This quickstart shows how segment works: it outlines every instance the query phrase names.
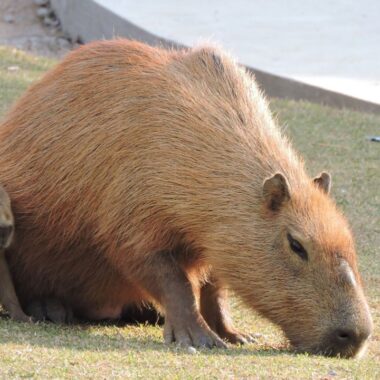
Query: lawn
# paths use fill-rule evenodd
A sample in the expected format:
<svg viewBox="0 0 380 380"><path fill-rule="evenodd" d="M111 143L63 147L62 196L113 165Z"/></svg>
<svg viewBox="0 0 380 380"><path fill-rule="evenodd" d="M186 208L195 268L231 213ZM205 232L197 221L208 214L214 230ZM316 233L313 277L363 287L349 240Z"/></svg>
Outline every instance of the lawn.
<svg viewBox="0 0 380 380"><path fill-rule="evenodd" d="M49 324L39 324L29 325L10 321L4 314L0 319L0 378L79 378L106 379L140 377L145 378L204 378L327 379L380 379L380 373L380 144L368 141L365 136L380 133L380 116L333 109L304 102L272 100L271 105L281 125L285 125L296 147L305 157L311 174L315 175L325 168L333 175L333 195L350 220L356 237L360 265L374 319L375 330L367 355L361 360L347 360L295 354L289 351L280 331L275 327L235 301L234 313L237 326L244 330L260 334L254 344L226 349L199 350L194 354L174 346L166 346L162 343L161 328L157 326L119 326L101 325L57 326ZM6 48L0 47L0 118L14 101L27 86L41 76L54 62Z"/></svg>

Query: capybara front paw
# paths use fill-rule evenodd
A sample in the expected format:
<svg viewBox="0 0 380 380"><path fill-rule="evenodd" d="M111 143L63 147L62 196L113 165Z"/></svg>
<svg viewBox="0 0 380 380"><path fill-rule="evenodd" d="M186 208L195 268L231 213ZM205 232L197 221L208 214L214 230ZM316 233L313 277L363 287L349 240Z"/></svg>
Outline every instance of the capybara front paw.
<svg viewBox="0 0 380 380"><path fill-rule="evenodd" d="M206 327L204 327L197 323L192 323L188 325L184 324L173 324L166 320L164 327L164 337L165 343L169 344L174 342L183 347L205 347L210 348L214 347L225 348L227 347L223 340L218 337L214 332Z"/></svg>

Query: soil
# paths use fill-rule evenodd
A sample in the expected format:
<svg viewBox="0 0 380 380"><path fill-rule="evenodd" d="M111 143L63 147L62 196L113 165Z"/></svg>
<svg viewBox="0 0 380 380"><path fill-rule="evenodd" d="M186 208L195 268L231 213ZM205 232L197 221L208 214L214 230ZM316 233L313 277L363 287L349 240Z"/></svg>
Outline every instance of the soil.
<svg viewBox="0 0 380 380"><path fill-rule="evenodd" d="M59 23L50 12L49 1L17 0L0 0L0 45L5 45L14 47L36 55L40 55L49 57L60 58L72 49L74 45L70 41L59 28ZM44 12L49 14L45 19L37 16L37 12L41 7L35 3L46 3ZM53 25L47 26L43 23L49 23Z"/></svg>

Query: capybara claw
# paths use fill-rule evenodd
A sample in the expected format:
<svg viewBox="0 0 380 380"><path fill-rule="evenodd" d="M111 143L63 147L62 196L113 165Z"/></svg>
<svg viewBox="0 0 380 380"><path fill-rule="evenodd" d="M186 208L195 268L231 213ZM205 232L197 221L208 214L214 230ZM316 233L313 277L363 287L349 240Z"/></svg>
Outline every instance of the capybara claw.
<svg viewBox="0 0 380 380"><path fill-rule="evenodd" d="M241 345L255 342L256 340L252 335L239 332L240 331L233 329L235 328L226 328L226 327L218 331L218 335L225 341L232 344Z"/></svg>

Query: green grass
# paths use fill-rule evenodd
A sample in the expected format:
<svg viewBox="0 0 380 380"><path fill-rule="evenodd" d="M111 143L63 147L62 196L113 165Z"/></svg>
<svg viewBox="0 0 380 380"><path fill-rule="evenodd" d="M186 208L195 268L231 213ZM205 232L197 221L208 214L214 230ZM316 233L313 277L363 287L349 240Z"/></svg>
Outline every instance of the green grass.
<svg viewBox="0 0 380 380"><path fill-rule="evenodd" d="M236 325L243 330L263 333L256 343L241 347L231 347L227 350L200 350L194 355L173 346L167 347L162 343L161 328L153 326L107 326L103 325L63 327L46 324L27 325L13 322L5 317L0 318L0 378L86 378L97 379L141 377L146 378L194 378L341 379L376 379L380 378L380 215L380 144L367 141L365 136L380 133L380 116L338 110L303 102L272 100L272 106L281 124L286 126L297 148L304 156L313 176L325 168L332 173L334 183L333 194L351 221L357 239L360 267L365 281L375 325L375 332L367 354L363 360L347 360L295 354L286 350L286 344L279 330L247 309L236 304L234 310ZM20 95L24 89L52 65L52 61L27 55L17 51L0 47L0 117L8 108L12 101ZM17 70L8 68L17 65Z"/></svg>

